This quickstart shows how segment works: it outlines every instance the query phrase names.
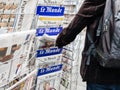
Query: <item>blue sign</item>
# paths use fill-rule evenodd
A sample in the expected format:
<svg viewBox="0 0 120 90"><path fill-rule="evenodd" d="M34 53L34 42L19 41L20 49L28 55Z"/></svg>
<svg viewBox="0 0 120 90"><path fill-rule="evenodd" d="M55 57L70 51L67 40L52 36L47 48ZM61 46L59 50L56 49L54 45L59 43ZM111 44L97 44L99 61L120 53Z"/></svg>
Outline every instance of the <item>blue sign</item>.
<svg viewBox="0 0 120 90"><path fill-rule="evenodd" d="M40 57L48 56L52 55L61 54L62 50L62 48L51 48L47 49L37 50L36 58L37 56L37 58Z"/></svg>
<svg viewBox="0 0 120 90"><path fill-rule="evenodd" d="M50 36L57 35L61 32L63 28L61 27L55 28L57 27L52 27L54 28L50 28L46 29L46 34Z"/></svg>
<svg viewBox="0 0 120 90"><path fill-rule="evenodd" d="M64 14L64 10L65 8L64 7L52 6L37 6L37 9L36 14L42 16L63 16Z"/></svg>
<svg viewBox="0 0 120 90"><path fill-rule="evenodd" d="M45 32L45 28L40 28L36 29L36 36L43 36Z"/></svg>
<svg viewBox="0 0 120 90"><path fill-rule="evenodd" d="M37 76L39 76L51 73L56 72L61 70L63 65L61 64L53 66L46 68L42 68L38 70L38 72Z"/></svg>
<svg viewBox="0 0 120 90"><path fill-rule="evenodd" d="M63 27L52 27L50 28L38 28L36 31L36 36L43 36L46 32L47 35L52 36L57 35L62 31Z"/></svg>

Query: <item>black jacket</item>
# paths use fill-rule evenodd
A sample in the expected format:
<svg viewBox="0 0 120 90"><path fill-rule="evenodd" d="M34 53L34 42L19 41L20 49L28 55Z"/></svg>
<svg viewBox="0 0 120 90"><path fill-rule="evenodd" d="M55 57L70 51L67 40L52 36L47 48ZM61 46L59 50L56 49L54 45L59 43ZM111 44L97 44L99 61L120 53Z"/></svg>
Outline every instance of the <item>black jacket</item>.
<svg viewBox="0 0 120 90"><path fill-rule="evenodd" d="M82 31L84 27L87 27L87 32L86 30L87 34L89 32L92 36L92 38L95 42L96 40L96 30L98 26L99 20L103 13L106 0L85 0L82 5L80 9L74 18L68 26L68 27L63 29L63 30L58 37L56 41L56 46L61 47L66 45L73 41L77 35L78 34ZM87 37L86 36L84 49L82 55L82 61L80 71L81 75L83 79L83 81L85 81L93 83L111 84L120 84L120 69L110 69L101 67L97 61L96 58L92 57L91 58L90 65L86 65L86 60L87 58L86 53L90 45L90 43Z"/></svg>

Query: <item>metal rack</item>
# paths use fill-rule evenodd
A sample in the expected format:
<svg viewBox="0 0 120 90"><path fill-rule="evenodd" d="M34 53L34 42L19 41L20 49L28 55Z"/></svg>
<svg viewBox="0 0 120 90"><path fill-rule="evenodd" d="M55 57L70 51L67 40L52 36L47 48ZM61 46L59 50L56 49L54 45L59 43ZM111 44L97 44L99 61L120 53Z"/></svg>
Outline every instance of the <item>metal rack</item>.
<svg viewBox="0 0 120 90"><path fill-rule="evenodd" d="M77 78L79 75L79 69L78 69L80 65L79 66L80 62L80 61L78 53L80 53L81 50L80 45L81 42L80 41L81 37L79 35L74 42L67 46L63 48L62 54L62 58L60 63L63 64L62 72L61 75L62 73L61 77L59 77L60 80L58 84L60 83L59 87L60 88L56 87L57 89L55 90L77 90L78 83ZM76 12L72 13L67 13L66 12L67 18L64 20L68 20L68 22L70 22L71 14L72 14L73 18L74 16L77 11L78 6L77 8L75 4L79 1L76 0L76 2L71 0L71 4L70 1L70 0L69 1L69 3L68 4L64 3L65 0L64 0L62 4L62 5L60 4L62 3L58 4L62 6L75 6L73 10L75 10L76 7ZM55 26L50 23L45 23L43 20L44 25L41 25L41 27L46 27L48 28L50 26ZM45 5L44 1L43 4L38 4L43 6L46 5L48 5L51 6L56 4L54 3L55 4L49 3L50 4L46 3ZM63 21L61 26L65 27L66 26L66 22L65 24ZM55 87L54 85L51 86ZM52 65L51 63L50 67ZM45 78L44 81L46 81ZM74 2L74 5L73 4ZM67 12L67 9L66 10ZM72 12L72 9L71 10ZM80 43L77 43L78 42ZM65 59L67 60L64 60ZM44 62L43 63L44 65ZM49 77L49 74L48 75Z"/></svg>
<svg viewBox="0 0 120 90"><path fill-rule="evenodd" d="M9 44L6 48L4 43L2 47L0 44L0 51L5 50L6 55L7 55L12 52L13 51L11 51L15 43L13 45L13 41L19 44L17 45L21 47L19 47L15 47L18 48L18 53L17 51L13 52L14 53L20 54L20 56L16 55L14 59L10 58L10 55L9 57L10 59L3 62L1 63L0 61L0 68L1 70L5 68L7 69L8 73L8 74L4 73L1 75L3 71L1 71L0 76L1 80L5 78L2 77L4 76L7 78L6 82L2 85L0 85L0 90L13 90L11 89L18 87L25 88L27 89L24 90L30 90L30 88L26 88L27 87L22 83L24 82L25 83L29 81L27 78L30 78L33 73L36 77L36 72L37 74L39 70L45 70L49 68L51 69L54 67L59 67L56 71L42 76L38 74L37 81L35 76L34 79L34 83L31 88L33 88L32 90L38 89L38 88L42 90L45 84L49 84L57 90L77 90L77 86L78 82L77 80L79 68L79 56L77 56L77 53L79 53L81 48L79 46L81 37L79 35L74 42L67 46L63 48L63 50L59 49L63 52L60 52L54 55L52 54L49 56L45 56L37 58L36 57L37 53L36 51L40 49L46 48L44 44L49 41L49 47L47 47L46 51L50 49L50 48L54 48L56 50L55 44L55 40L57 36L59 34L56 34L56 36L49 36L49 35L45 33L45 36L35 37L36 31L35 29L40 28L45 28L49 29L52 27L56 28L65 27L70 21L71 15L73 19L78 7L75 5L80 1L76 0L70 0L69 1L69 3L65 3L69 0L66 0L17 0L4 0L0 1L0 5L3 7L0 6L0 14L1 12L0 20L0 32L1 36L0 35L0 42L1 40L6 41L2 43L11 42L6 44ZM69 10L65 9L67 12L64 14L68 16L67 17L63 16L60 18L64 18L64 22L63 19L50 21L44 20L39 20L39 16L36 15L36 6L40 6L38 5L45 6L65 7L69 6L74 7ZM24 36L24 32L26 32L33 31L32 33L25 34L27 36L23 39L25 39L29 37L29 40L22 41L20 38ZM16 70L13 67L14 62L18 64ZM22 68L25 73L19 72L19 68ZM26 61L25 64L26 67L20 65L24 63L23 61ZM12 70L16 71L16 75L13 74ZM12 21L13 22L9 28L9 23ZM1 24L1 23L5 23L4 22L8 24ZM0 52L0 56L3 53L1 52ZM21 54L26 54L26 56L25 56ZM67 61L66 61L62 59L67 59ZM39 82L35 84L35 81ZM2 37L5 37L5 39L1 38ZM7 3L5 5L5 2L9 2ZM72 13L67 13L69 11ZM9 70L6 68L9 67ZM17 40L15 39L17 36ZM19 48L21 49L20 51ZM61 67L62 64L62 69ZM10 77L15 77L13 78Z"/></svg>
<svg viewBox="0 0 120 90"><path fill-rule="evenodd" d="M36 29L37 27L37 35L36 39L37 47L37 51L41 51L42 53L43 51L43 55L41 52L40 54L37 52L38 53L37 55L38 57L36 59L36 66L38 70L37 81L36 85L36 89L34 90L43 90L49 88L51 88L57 90L59 89L60 80L62 72L61 57L62 57L61 53L61 49L56 48L55 45L55 41L57 34L57 33L53 35L51 32L51 35L49 31L55 30L57 31L58 29L58 31L62 29L61 26L62 28L62 22L61 20L57 20L57 18L52 20L51 22L50 20L51 18L55 18L55 16L53 17L52 15L51 17L47 16L47 19L49 20L43 20L45 19L40 20L40 17L45 17L46 19L46 16L41 16L37 15L36 20L37 24ZM55 0L52 1L48 0L39 0L37 6L41 6L45 8L47 8L47 6L52 7L50 8L58 7L56 8L61 7L60 4L56 3L58 0L55 3ZM51 53L50 54L51 50L58 50L58 53ZM60 53L59 51L60 49ZM43 32L45 33L42 33ZM47 53L49 54L46 54Z"/></svg>

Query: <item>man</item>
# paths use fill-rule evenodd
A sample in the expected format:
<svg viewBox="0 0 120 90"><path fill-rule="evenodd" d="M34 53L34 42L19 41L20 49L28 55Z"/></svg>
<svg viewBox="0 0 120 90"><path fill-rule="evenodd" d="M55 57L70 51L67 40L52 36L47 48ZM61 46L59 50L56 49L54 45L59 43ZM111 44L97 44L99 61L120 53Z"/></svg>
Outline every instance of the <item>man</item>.
<svg viewBox="0 0 120 90"><path fill-rule="evenodd" d="M97 38L96 37L96 31L98 27L99 20L103 13L106 1L107 0L85 0L82 5L80 9L74 18L68 26L68 27L63 29L63 30L59 35L57 38L56 42L56 46L58 46L60 48L68 44L74 40L77 34L78 34L82 31L84 27L87 27L87 33L89 32L92 36L93 41L95 42ZM86 36L84 49L82 55L82 59L80 72L84 82L85 80L87 83L87 90L120 90L120 69L106 68L102 68L104 67L100 66L96 58L92 56L91 55L90 61L90 65L87 65L86 63L87 57L86 52L88 51L90 44L90 42L87 36Z"/></svg>

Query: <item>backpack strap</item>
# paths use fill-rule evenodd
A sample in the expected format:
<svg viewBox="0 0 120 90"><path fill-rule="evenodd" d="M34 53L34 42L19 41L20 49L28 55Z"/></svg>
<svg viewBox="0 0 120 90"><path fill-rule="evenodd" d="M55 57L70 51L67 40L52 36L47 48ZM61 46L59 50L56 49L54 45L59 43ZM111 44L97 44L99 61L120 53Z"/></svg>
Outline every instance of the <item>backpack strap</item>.
<svg viewBox="0 0 120 90"><path fill-rule="evenodd" d="M94 42L91 36L89 31L87 32L87 37L88 37L88 39L90 41L90 45L86 53L87 57L86 65L90 65L90 58L91 58L91 55L96 56L96 48L95 48L95 44L99 40L99 38ZM109 12L108 15L106 18L105 21L103 21L103 15L100 20L100 18L99 25L98 25L98 28L96 32L96 37L100 37L101 33L103 30L105 31L108 30L108 23L111 16L112 14L112 5ZM112 0L110 1L113 2ZM103 23L104 22L104 23Z"/></svg>
<svg viewBox="0 0 120 90"><path fill-rule="evenodd" d="M90 41L90 45L88 49L86 54L88 57L87 58L86 65L90 65L90 61L91 55L96 56L96 53L95 44L99 39L96 40L96 42L94 42L89 31L87 33L88 40ZM98 28L96 32L96 37L100 37L102 31L103 25L103 18L102 16L99 22ZM108 28L104 26L105 30L106 29ZM109 18L111 15L112 14L109 14ZM104 24L104 25L108 26L105 24Z"/></svg>
<svg viewBox="0 0 120 90"><path fill-rule="evenodd" d="M87 36L89 40L91 45L89 47L86 53L86 54L88 57L87 58L86 65L90 65L90 61L91 55L94 55L95 51L95 44L92 39L89 32L88 31Z"/></svg>
<svg viewBox="0 0 120 90"><path fill-rule="evenodd" d="M90 41L90 45L86 53L86 54L88 57L87 58L86 65L90 65L90 61L91 55L95 56L96 55L95 44L95 43L92 38L89 31L87 33L88 40ZM102 23L103 19L101 18L99 22L98 28L96 32L96 36L99 37L102 30Z"/></svg>

